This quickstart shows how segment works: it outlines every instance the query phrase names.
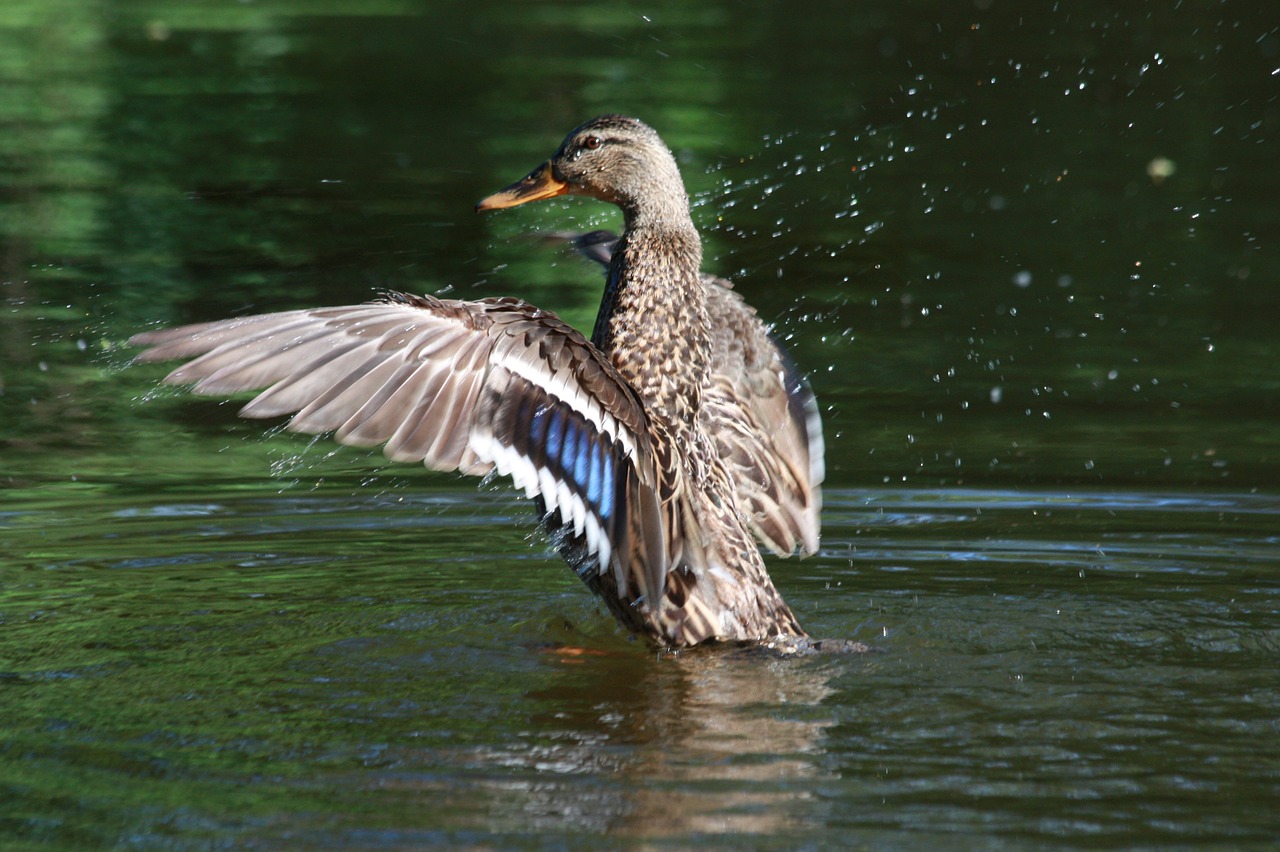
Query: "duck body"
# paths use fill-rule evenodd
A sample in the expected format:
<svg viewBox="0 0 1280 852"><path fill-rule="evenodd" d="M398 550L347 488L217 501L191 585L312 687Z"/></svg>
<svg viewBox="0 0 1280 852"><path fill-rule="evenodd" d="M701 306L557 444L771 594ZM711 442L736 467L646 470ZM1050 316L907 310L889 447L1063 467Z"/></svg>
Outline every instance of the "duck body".
<svg viewBox="0 0 1280 852"><path fill-rule="evenodd" d="M570 132L554 156L524 179L481 201L477 209L491 210L564 194L588 195L621 207L625 229L609 255L604 297L590 341L548 312L515 299L451 300L393 294L378 303L272 314L145 333L130 342L150 346L139 359L195 358L165 378L210 395L267 388L241 411L246 416L293 415L288 428L311 433L332 431L340 442L363 445L384 443L391 459L420 460L433 469L505 474L539 503L545 525L560 551L624 627L664 647L686 647L711 640L757 642L806 636L769 577L753 535L782 554L816 548L822 467L821 429L815 402L751 309L730 289L700 276L701 246L674 158L652 129L633 118L603 115Z"/></svg>

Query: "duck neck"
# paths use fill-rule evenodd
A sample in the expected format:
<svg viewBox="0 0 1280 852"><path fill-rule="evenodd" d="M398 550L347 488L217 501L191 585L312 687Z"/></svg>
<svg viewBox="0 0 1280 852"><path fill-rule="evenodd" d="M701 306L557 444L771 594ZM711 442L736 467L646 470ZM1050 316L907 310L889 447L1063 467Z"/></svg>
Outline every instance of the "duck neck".
<svg viewBox="0 0 1280 852"><path fill-rule="evenodd" d="M650 416L671 424L693 425L701 400L701 387L710 359L710 334L703 286L699 277L701 250L700 238L688 215L686 202L681 215L654 216L651 211L624 209L627 225L614 253L592 340L608 357L640 398Z"/></svg>

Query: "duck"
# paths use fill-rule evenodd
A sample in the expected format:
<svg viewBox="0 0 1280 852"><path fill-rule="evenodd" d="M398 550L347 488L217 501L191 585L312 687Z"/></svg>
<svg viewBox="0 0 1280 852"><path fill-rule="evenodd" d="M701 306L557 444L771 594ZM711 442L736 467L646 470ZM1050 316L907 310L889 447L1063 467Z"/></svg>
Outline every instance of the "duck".
<svg viewBox="0 0 1280 852"><path fill-rule="evenodd" d="M599 232L575 238L576 247L607 268L602 300L590 339L549 311L512 296L464 300L391 292L365 304L299 309L147 331L131 337L139 362L182 360L162 381L205 395L257 394L239 411L245 418L288 418L287 429L362 447L381 446L389 459L475 476L504 476L534 502L551 543L626 630L662 648L679 649L714 643L803 643L809 638L770 578L760 546L782 556L812 554L819 542L824 447L820 413L812 389L757 314L727 280L701 274L702 246L676 159L655 130L636 118L613 114L592 118L569 133L552 156L520 180L482 199L475 208L484 213L569 194L614 204L624 214L621 235Z"/></svg>

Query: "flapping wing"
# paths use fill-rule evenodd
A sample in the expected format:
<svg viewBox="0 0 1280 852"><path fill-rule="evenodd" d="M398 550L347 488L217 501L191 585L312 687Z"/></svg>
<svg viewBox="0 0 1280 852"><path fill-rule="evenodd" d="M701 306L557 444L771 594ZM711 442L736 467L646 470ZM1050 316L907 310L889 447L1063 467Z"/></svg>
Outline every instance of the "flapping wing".
<svg viewBox="0 0 1280 852"><path fill-rule="evenodd" d="M823 435L817 403L810 387L756 315L738 294L713 282L707 288L713 347L710 381L704 391L702 415L734 482L748 523L759 540L778 555L809 554L817 551L820 527L821 485L825 475Z"/></svg>
<svg viewBox="0 0 1280 852"><path fill-rule="evenodd" d="M820 529L821 485L825 475L823 433L817 402L808 383L750 306L733 291L731 281L703 274L712 329L713 352L709 380L704 392L702 417L732 480L750 528L763 544L779 555L810 554L817 550ZM588 258L608 267L617 237L606 230L579 234L555 234Z"/></svg>
<svg viewBox="0 0 1280 852"><path fill-rule="evenodd" d="M480 475L493 470L508 476L530 497L541 496L548 511L585 544L601 574L612 569L619 596L644 602L661 595L669 565L646 417L634 395L603 356L582 335L553 315L516 299L490 299L472 302L393 294L370 304L275 313L137 334L129 343L148 347L137 360L194 359L172 371L164 380L171 384L194 384L194 393L219 396L266 388L241 410L242 416L264 418L292 415L287 428L310 434L332 432L339 442L361 446L384 444L387 456L396 461L421 461L432 469Z"/></svg>

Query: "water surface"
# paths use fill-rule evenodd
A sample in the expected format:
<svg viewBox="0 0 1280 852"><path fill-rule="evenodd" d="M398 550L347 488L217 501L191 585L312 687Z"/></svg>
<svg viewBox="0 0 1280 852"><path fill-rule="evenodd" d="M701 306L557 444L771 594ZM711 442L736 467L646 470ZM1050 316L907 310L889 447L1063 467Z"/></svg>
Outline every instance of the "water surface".
<svg viewBox="0 0 1280 852"><path fill-rule="evenodd" d="M263 2L244 4L18 2L0 12L0 795L0 839L19 848L511 845L1012 846L1199 844L1266 847L1280 835L1280 549L1280 387L1275 376L1276 221L1280 30L1252 5L1230 2L1136 11L1103 4L821 4L803 16L780 4L468 4ZM711 271L731 276L807 368L824 407L829 467L821 553L805 561L769 561L778 585L811 633L866 641L873 654L797 660L701 651L662 656L626 638L535 534L528 507L504 489L435 475L235 418L236 406L155 388L163 367L129 367L123 340L148 325L366 299L378 289L527 297L588 328L599 298L599 271L530 235L620 224L602 205L571 199L479 218L470 206L545 158L571 126L607 110L638 114L661 132L681 160Z"/></svg>

